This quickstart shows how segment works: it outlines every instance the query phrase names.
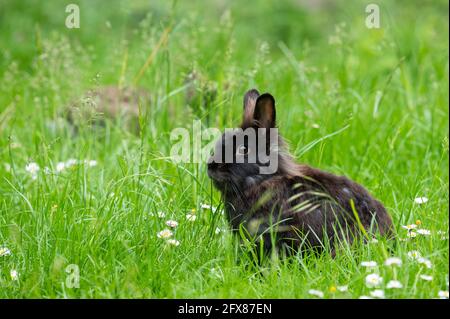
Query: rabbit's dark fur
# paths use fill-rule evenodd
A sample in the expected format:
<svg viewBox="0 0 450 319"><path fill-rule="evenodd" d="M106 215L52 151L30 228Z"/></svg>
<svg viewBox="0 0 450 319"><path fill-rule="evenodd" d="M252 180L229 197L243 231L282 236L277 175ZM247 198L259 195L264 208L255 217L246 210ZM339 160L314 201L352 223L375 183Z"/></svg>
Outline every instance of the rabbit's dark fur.
<svg viewBox="0 0 450 319"><path fill-rule="evenodd" d="M278 168L274 174L260 174L259 169L262 165L257 158L256 163L237 163L233 157L233 163L221 163L215 153L208 162L208 174L222 194L227 217L234 231L238 231L240 227L244 227L246 233L258 241L263 240L265 249L271 249L274 242L277 248L289 247L296 251L303 247L312 247L319 248L327 246L333 249L338 240L352 241L362 234L361 226L369 236L377 231L383 235L393 236L391 219L383 205L369 194L362 186L343 176L337 176L305 165L297 164L287 151L282 138L277 136L278 148L273 148L269 152L277 152ZM275 99L269 94L259 95L257 90L249 90L244 98L244 116L241 129L255 129L257 139L268 135L258 128L269 129L275 127ZM216 145L216 151L236 142L236 138L226 131ZM250 149L244 145L233 145L234 152L241 147L242 151L236 152L235 157L250 154ZM267 149L274 143L267 137ZM355 210L351 207L352 200ZM358 219L354 217L357 211Z"/></svg>

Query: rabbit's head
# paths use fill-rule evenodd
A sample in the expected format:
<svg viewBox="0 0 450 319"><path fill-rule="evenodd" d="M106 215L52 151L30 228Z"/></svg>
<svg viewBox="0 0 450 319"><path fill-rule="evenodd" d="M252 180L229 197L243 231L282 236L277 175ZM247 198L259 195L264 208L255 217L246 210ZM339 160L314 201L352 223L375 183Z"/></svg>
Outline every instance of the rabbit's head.
<svg viewBox="0 0 450 319"><path fill-rule="evenodd" d="M297 166L285 149L283 141L279 135L276 126L276 118L275 99L268 93L260 95L257 90L253 89L245 93L244 100L243 121L241 127L237 129L226 129L215 145L214 153L208 161L208 175L213 181L216 187L221 191L243 189L256 185L277 174L294 174Z"/></svg>

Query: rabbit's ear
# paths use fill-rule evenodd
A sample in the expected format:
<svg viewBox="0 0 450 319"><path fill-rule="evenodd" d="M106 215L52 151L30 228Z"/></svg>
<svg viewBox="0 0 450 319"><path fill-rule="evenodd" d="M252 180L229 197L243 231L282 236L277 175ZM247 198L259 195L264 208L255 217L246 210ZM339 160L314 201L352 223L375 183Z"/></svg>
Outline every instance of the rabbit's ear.
<svg viewBox="0 0 450 319"><path fill-rule="evenodd" d="M252 89L248 91L247 91L244 97L243 103L244 109L244 122L250 122L253 120L253 116L256 103L257 100L260 94L259 93L256 89Z"/></svg>
<svg viewBox="0 0 450 319"><path fill-rule="evenodd" d="M258 97L256 103L253 116L254 121L256 121L260 127L267 128L271 128L275 127L276 114L275 105L275 100L272 95L268 93L264 93Z"/></svg>

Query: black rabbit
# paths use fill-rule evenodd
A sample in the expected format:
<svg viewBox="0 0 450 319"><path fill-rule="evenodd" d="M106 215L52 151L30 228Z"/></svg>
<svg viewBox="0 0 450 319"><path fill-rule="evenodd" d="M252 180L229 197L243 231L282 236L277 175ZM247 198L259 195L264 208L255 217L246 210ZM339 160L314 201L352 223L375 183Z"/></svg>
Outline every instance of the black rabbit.
<svg viewBox="0 0 450 319"><path fill-rule="evenodd" d="M240 130L226 131L216 145L214 155L208 160L208 174L217 189L222 193L227 217L234 232L243 227L245 233L264 245L265 250L271 250L274 246L278 249L284 247L293 252L310 248L321 250L326 246L331 248L333 256L335 244L343 240L351 243L356 238L368 238L377 231L382 235L393 236L392 220L383 205L369 194L362 186L343 176L337 176L305 165L297 164L287 150L282 138L277 134L275 120L276 114L274 97L267 93L261 95L254 89L246 93L244 99L244 117ZM273 168L267 159L271 159L278 165Z"/></svg>

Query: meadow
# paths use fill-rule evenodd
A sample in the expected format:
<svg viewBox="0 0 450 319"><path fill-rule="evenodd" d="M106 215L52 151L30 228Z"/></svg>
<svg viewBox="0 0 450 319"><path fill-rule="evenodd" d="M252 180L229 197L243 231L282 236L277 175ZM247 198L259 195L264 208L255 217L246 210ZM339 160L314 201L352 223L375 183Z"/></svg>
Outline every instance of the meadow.
<svg viewBox="0 0 450 319"><path fill-rule="evenodd" d="M0 298L448 298L449 250L448 234L449 226L449 32L448 1L376 1L380 9L380 29L365 26L367 1L219 1L78 1L0 0ZM181 128L192 129L193 121L200 119L203 127L237 127L242 116L242 96L252 87L273 94L277 100L277 123L297 161L357 180L385 205L392 217L398 237L391 243L380 237L368 243L342 249L333 259L329 254L296 256L286 259L269 258L256 267L244 244L231 234L222 210L221 198L207 176L205 163L175 163L170 157L172 129ZM150 101L140 101L139 131L130 130L121 116L109 119L101 126L81 120L75 129L63 113L74 100L84 104L86 91L107 86L140 88L150 93ZM66 28L67 4L76 3L80 10L80 28Z"/></svg>

